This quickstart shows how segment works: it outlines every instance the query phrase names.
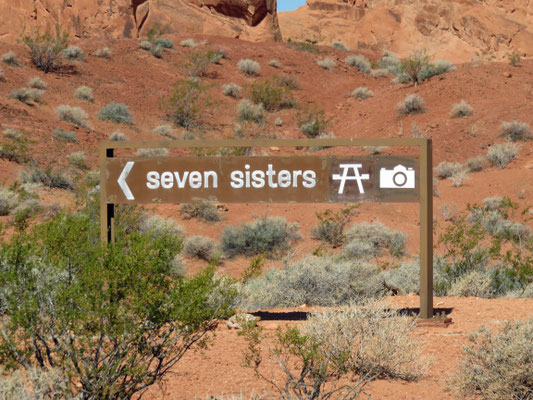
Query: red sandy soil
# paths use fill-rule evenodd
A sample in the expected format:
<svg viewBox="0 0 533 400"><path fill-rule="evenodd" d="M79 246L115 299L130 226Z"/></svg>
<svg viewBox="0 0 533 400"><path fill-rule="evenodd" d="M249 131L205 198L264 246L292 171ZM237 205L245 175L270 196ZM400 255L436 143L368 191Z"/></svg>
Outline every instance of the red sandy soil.
<svg viewBox="0 0 533 400"><path fill-rule="evenodd" d="M193 49L181 48L178 43L187 37L170 35L178 48L165 52L161 60L140 49L136 40L119 40L105 43L93 40L75 42L88 53L87 59L59 73L45 74L32 66L23 47L0 45L0 55L12 49L23 63L21 68L1 65L6 77L6 82L0 81L0 130L16 128L28 131L33 141L31 148L32 155L40 165L66 166L66 154L83 149L92 169L98 169L98 144L116 130L123 131L132 140L161 139L152 133L153 128L164 123L164 114L159 107L161 96L169 94L174 81L185 78L182 65L193 52L209 48L226 50L229 57L210 67L208 76L201 80L212 85L208 92L218 103L214 113L206 116L204 126L196 130L205 139L233 137L232 129L235 124L237 101L221 95L221 85L233 81L246 89L253 81L284 73L297 79L302 89L292 92L302 105L314 103L332 118L330 131L340 138L357 137L410 137L413 122L433 139L434 165L442 161L465 162L468 158L485 153L491 145L506 141L499 136L502 121L517 120L533 124L531 105L533 98L533 61L525 61L515 68L503 63L472 63L457 65L457 71L433 79L417 86L391 84L391 77L375 79L345 65L343 60L348 53L327 48L319 55L295 51L286 44L256 43L213 37L194 37L198 41L207 40L209 44ZM533 316L533 301L529 299L502 299L492 300L444 298L434 300L438 307L452 308L450 316L455 323L449 328L418 327L413 334L420 338L426 355L434 357L435 361L428 377L418 383L375 383L371 387L374 398L407 399L445 399L453 396L444 391L446 377L454 370L467 334L486 324L498 328L504 319L525 319ZM150 399L180 399L239 392L262 392L264 385L249 371L241 368L242 339L221 324L210 351L188 354L168 378L165 391L154 388L150 393ZM533 142L522 142L519 157L503 170L488 165L482 172L472 173L463 186L456 189L447 179L438 183L439 197L434 198L434 217L438 233L447 225L439 210L445 205L457 207L458 212L464 211L466 206L492 196L507 196L524 207L530 203L533 192ZM218 240L225 226L249 221L255 216L284 216L289 222L298 222L303 240L292 249L291 256L297 259L310 253L320 244L310 238L311 227L317 223L315 213L329 208L338 209L343 205L283 204L227 204L223 222L214 224L181 220L178 205L149 206L149 211L174 218L184 225L189 235L201 234ZM409 235L408 252L413 255L418 252L418 204L378 204L364 203L353 221L378 221ZM304 138L296 125L297 110L284 110L269 115L265 135L281 138ZM38 75L49 85L41 103L29 106L7 96L13 90L25 86L28 79ZM96 113L109 102L127 103L135 117L131 126L99 121ZM83 107L89 115L90 130L56 120L55 109L60 103ZM424 97L427 113L400 118L394 106L412 92ZM73 204L74 196L66 191L42 189L41 200L46 203ZM243 58L252 58L261 64L261 76L257 78L246 77L237 70L237 62ZM0 159L0 180L8 184L16 179L23 166ZM246 258L223 261L219 271L238 278L249 262ZM464 99L473 107L474 116L453 120L449 115L452 105ZM51 136L57 127L77 132L79 144L63 143ZM82 84L94 89L94 103L77 100L73 91ZM349 94L359 86L366 86L374 92L374 97L364 101L356 101ZM417 307L419 298L408 296L389 299L397 307ZM316 60L327 56L336 60L337 66L332 73L317 66ZM306 154L301 150L263 149L256 154ZM113 54L110 60L95 57L92 53L103 46L111 47ZM187 260L189 274L204 267L205 263ZM334 154L364 154L357 150L335 149ZM410 149L387 149L383 154L406 154ZM279 69L267 65L270 59L278 59L282 65ZM261 323L268 329L284 324L279 321ZM278 116L284 121L280 128L272 123ZM268 261L267 268L278 266L280 261ZM367 52L368 57L376 59L378 55ZM314 154L327 154L325 150Z"/></svg>

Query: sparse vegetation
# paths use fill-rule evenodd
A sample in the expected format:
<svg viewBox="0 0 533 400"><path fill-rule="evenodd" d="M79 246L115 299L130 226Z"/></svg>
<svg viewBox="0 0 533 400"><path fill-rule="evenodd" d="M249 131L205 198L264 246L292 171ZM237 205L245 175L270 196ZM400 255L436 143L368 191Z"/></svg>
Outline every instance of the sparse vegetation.
<svg viewBox="0 0 533 400"><path fill-rule="evenodd" d="M314 43L308 40L304 42L299 41L295 41L290 38L288 40L288 45L293 48L299 51L307 52L311 53L320 54L321 52L317 45Z"/></svg>
<svg viewBox="0 0 533 400"><path fill-rule="evenodd" d="M411 56L401 62L400 71L412 82L416 85L423 80L423 72L428 68L429 64L429 57L425 51L415 51Z"/></svg>
<svg viewBox="0 0 533 400"><path fill-rule="evenodd" d="M12 210L16 208L20 201L18 195L4 186L0 186L0 216L5 216L10 214Z"/></svg>
<svg viewBox="0 0 533 400"><path fill-rule="evenodd" d="M60 26L57 25L54 33L46 30L42 35L39 30L34 31L33 35L22 34L21 42L27 47L30 52L30 57L34 65L46 73L52 72L62 66L61 57L61 53L68 45L68 34L62 31Z"/></svg>
<svg viewBox="0 0 533 400"><path fill-rule="evenodd" d="M284 87L293 90L300 89L300 86L297 80L297 79L290 75L285 74L281 74L277 76L276 75L275 79L277 83L280 87Z"/></svg>
<svg viewBox="0 0 533 400"><path fill-rule="evenodd" d="M531 130L529 124L524 122L520 122L515 120L510 122L502 122L500 136L504 137L513 142L519 141L523 141L531 139Z"/></svg>
<svg viewBox="0 0 533 400"><path fill-rule="evenodd" d="M425 107L423 98L415 94L411 94L406 96L404 100L396 105L396 108L400 115L402 116L421 113L425 112Z"/></svg>
<svg viewBox="0 0 533 400"><path fill-rule="evenodd" d="M265 110L262 104L255 104L250 101L246 99L244 99L239 102L237 109L239 120L243 121L247 121L254 122L260 124L264 123L265 119Z"/></svg>
<svg viewBox="0 0 533 400"><path fill-rule="evenodd" d="M319 110L316 106L309 106L303 110L298 113L297 118L298 125L302 133L308 138L315 138L326 133L331 120L326 118L323 110Z"/></svg>
<svg viewBox="0 0 533 400"><path fill-rule="evenodd" d="M154 128L153 130L153 134L158 135L169 138L170 139L176 139L175 131L174 130L171 125L164 124L166 125L160 125Z"/></svg>
<svg viewBox="0 0 533 400"><path fill-rule="evenodd" d="M222 93L227 96L232 97L237 99L240 98L241 88L240 86L232 82L233 83L224 84L222 87Z"/></svg>
<svg viewBox="0 0 533 400"><path fill-rule="evenodd" d="M343 250L344 255L351 258L362 259L376 258L382 255L384 250L387 250L390 255L394 257L402 255L405 250L407 237L403 232L397 231L392 231L382 224L378 222L372 223L363 222L352 226L347 230L345 236L346 238Z"/></svg>
<svg viewBox="0 0 533 400"><path fill-rule="evenodd" d="M250 88L250 100L257 104L262 104L266 111L275 111L284 108L292 108L295 104L294 99L291 98L290 93L290 89L279 85L278 80L268 81L257 81L252 84Z"/></svg>
<svg viewBox="0 0 533 400"><path fill-rule="evenodd" d="M193 39L185 39L180 42L180 44L181 46L191 48L197 47L200 44Z"/></svg>
<svg viewBox="0 0 533 400"><path fill-rule="evenodd" d="M41 184L49 188L68 189L74 189L75 185L71 178L64 173L63 171L59 170L55 170L50 166L46 167L44 170L36 166L31 167L29 171L24 171L20 174L23 182L32 183L36 183Z"/></svg>
<svg viewBox="0 0 533 400"><path fill-rule="evenodd" d="M112 141L124 141L127 139L125 134L119 131L115 131L109 136L109 140Z"/></svg>
<svg viewBox="0 0 533 400"><path fill-rule="evenodd" d="M128 106L124 104L120 103L110 103L100 110L98 114L98 118L103 121L111 121L117 123L131 124L133 118Z"/></svg>
<svg viewBox="0 0 533 400"><path fill-rule="evenodd" d="M270 61L269 59L268 65L269 65L275 68L280 68L281 66L281 64L279 60L275 59L271 59Z"/></svg>
<svg viewBox="0 0 533 400"><path fill-rule="evenodd" d="M469 172L462 168L458 171L453 174L449 179L455 187L459 187L462 186L465 181L469 179L468 173Z"/></svg>
<svg viewBox="0 0 533 400"><path fill-rule="evenodd" d="M350 66L357 68L360 72L367 74L369 74L371 70L371 65L367 58L362 55L353 55L345 58L345 63Z"/></svg>
<svg viewBox="0 0 533 400"><path fill-rule="evenodd" d="M421 76L422 80L430 79L431 77L455 71L456 67L450 62L446 60L438 60L434 63L429 63L423 70Z"/></svg>
<svg viewBox="0 0 533 400"><path fill-rule="evenodd" d="M87 101L92 102L94 101L93 90L89 87L85 86L81 86L76 89L74 94L76 98Z"/></svg>
<svg viewBox="0 0 533 400"><path fill-rule="evenodd" d="M185 70L187 75L193 77L203 77L207 76L207 70L210 64L214 63L218 63L221 57L220 53L214 50L207 50L203 52L202 51L193 53L185 64Z"/></svg>
<svg viewBox="0 0 533 400"><path fill-rule="evenodd" d="M83 61L85 58L85 53L80 47L76 46L70 46L61 51L61 55L65 58L72 61Z"/></svg>
<svg viewBox="0 0 533 400"><path fill-rule="evenodd" d="M355 89L352 93L352 97L353 97L357 99L364 100L368 98L373 97L374 95L373 91L372 91L365 87L360 87Z"/></svg>
<svg viewBox="0 0 533 400"><path fill-rule="evenodd" d="M53 132L53 136L66 141L76 143L78 142L77 136L76 136L75 132L71 131L65 131L60 128L56 128Z"/></svg>
<svg viewBox="0 0 533 400"><path fill-rule="evenodd" d="M294 242L299 240L298 227L298 223L288 223L283 217L266 217L235 227L226 227L221 238L221 249L225 255L231 258L237 255L254 256L260 254L266 254L271 257L286 253Z"/></svg>
<svg viewBox="0 0 533 400"><path fill-rule="evenodd" d="M41 90L45 90L47 89L47 85L46 84L43 80L36 76L28 80L27 86L30 88L38 89Z"/></svg>
<svg viewBox="0 0 533 400"><path fill-rule="evenodd" d="M183 246L183 252L187 257L200 259L206 261L211 262L215 256L216 244L212 239L203 236L197 235L185 239Z"/></svg>
<svg viewBox="0 0 533 400"><path fill-rule="evenodd" d="M490 147L487 153L487 159L491 161L495 165L499 167L500 169L504 169L509 163L515 159L519 152L520 147L516 144L511 142L507 143L497 144Z"/></svg>
<svg viewBox="0 0 533 400"><path fill-rule="evenodd" d="M138 157L167 157L170 151L166 148L140 148L142 149L138 149L137 154Z"/></svg>
<svg viewBox="0 0 533 400"><path fill-rule="evenodd" d="M5 74L1 66L0 67L0 82L6 82L7 78L6 80Z"/></svg>
<svg viewBox="0 0 533 400"><path fill-rule="evenodd" d="M177 126L183 127L187 129L197 126L201 124L203 114L205 114L211 106L212 102L210 98L207 94L207 87L195 80L180 80L174 83L172 92L169 97L164 97L161 102L161 109L165 112L167 120L172 122Z"/></svg>
<svg viewBox="0 0 533 400"><path fill-rule="evenodd" d="M217 222L221 220L221 217L216 207L210 202L206 201L190 203L185 203L180 206L180 214L183 219L190 219L194 218L202 221L209 222Z"/></svg>
<svg viewBox="0 0 533 400"><path fill-rule="evenodd" d="M503 328L497 333L492 333L488 328L484 327L469 336L469 344L464 347L464 357L458 367L459 371L453 377L452 386L458 393L464 396L475 396L485 400L512 399L531 399L532 393L533 372L531 356L533 352L533 318L525 321L504 322Z"/></svg>
<svg viewBox="0 0 533 400"><path fill-rule="evenodd" d="M258 76L260 72L261 69L259 63L253 60L249 59L241 59L238 63L238 70L248 76Z"/></svg>
<svg viewBox="0 0 533 400"><path fill-rule="evenodd" d="M471 116L473 112L472 108L466 101L462 100L461 102L453 105L450 114L452 118L461 118L469 116Z"/></svg>
<svg viewBox="0 0 533 400"><path fill-rule="evenodd" d="M448 162L444 161L440 163L439 163L437 167L435 169L436 176L443 179L452 177L455 174L463 170L463 166L459 163L455 162Z"/></svg>
<svg viewBox="0 0 533 400"><path fill-rule="evenodd" d="M160 238L168 236L170 237L180 245L185 235L185 229L172 218L168 218L166 219L158 215L149 215L151 216L146 216L139 221L139 231L143 234L148 234L153 237Z"/></svg>
<svg viewBox="0 0 533 400"><path fill-rule="evenodd" d="M349 51L350 49L341 41L334 41L331 46L332 46L332 48L340 50Z"/></svg>
<svg viewBox="0 0 533 400"><path fill-rule="evenodd" d="M344 235L343 233L344 229L353 216L357 214L356 207L352 205L334 212L332 210L328 209L322 212L315 213L319 222L317 225L312 228L311 234L312 238L320 240L325 243L331 244L333 248L339 247L344 242Z"/></svg>
<svg viewBox="0 0 533 400"><path fill-rule="evenodd" d="M0 158L6 159L21 164L30 161L30 145L31 143L25 132L17 130L7 130L4 131L2 140L0 144Z"/></svg>
<svg viewBox="0 0 533 400"><path fill-rule="evenodd" d="M10 93L9 98L12 98L24 103L30 105L34 102L36 103L40 101L41 97L44 95L45 91L43 90L32 88L23 88L14 90Z"/></svg>
<svg viewBox="0 0 533 400"><path fill-rule="evenodd" d="M172 40L169 38L157 37L153 42L153 43L155 46L159 46L165 49L172 49L174 48L174 44Z"/></svg>
<svg viewBox="0 0 533 400"><path fill-rule="evenodd" d="M21 65L17 58L15 53L12 51L8 51L8 52L3 54L0 60L7 65L15 67L20 67Z"/></svg>
<svg viewBox="0 0 533 400"><path fill-rule="evenodd" d="M336 65L336 63L333 59L329 58L323 58L325 59L321 59L317 60L317 65L322 68L328 71L333 71Z"/></svg>
<svg viewBox="0 0 533 400"><path fill-rule="evenodd" d="M96 57L109 59L112 55L112 51L107 47L102 47L104 48L97 49L94 54L95 54Z"/></svg>
<svg viewBox="0 0 533 400"><path fill-rule="evenodd" d="M56 108L56 112L58 120L65 121L79 126L87 128L88 126L87 120L88 116L86 112L80 107L74 107L67 105L61 105Z"/></svg>
<svg viewBox="0 0 533 400"><path fill-rule="evenodd" d="M516 50L513 50L507 54L507 57L510 65L515 67L519 65L521 63L522 59L521 53Z"/></svg>
<svg viewBox="0 0 533 400"><path fill-rule="evenodd" d="M466 163L466 167L469 172L478 172L482 170L483 170L487 163L487 161L486 157L482 155L477 155L479 156L472 157L468 159Z"/></svg>
<svg viewBox="0 0 533 400"><path fill-rule="evenodd" d="M82 151L77 151L79 152L75 152L71 153L66 157L68 162L74 167L79 169L82 170L88 169L88 167L85 161L85 153Z"/></svg>

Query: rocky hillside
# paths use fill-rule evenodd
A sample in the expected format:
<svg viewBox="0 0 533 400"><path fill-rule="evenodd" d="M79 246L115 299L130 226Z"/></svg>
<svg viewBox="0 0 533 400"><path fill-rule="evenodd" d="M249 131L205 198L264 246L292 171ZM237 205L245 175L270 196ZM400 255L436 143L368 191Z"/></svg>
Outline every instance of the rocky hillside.
<svg viewBox="0 0 533 400"><path fill-rule="evenodd" d="M74 37L136 38L145 35L151 28L162 27L166 33L192 34L192 33L213 35L250 40L281 40L276 11L276 0L106 0L100 1L84 0L4 0L0 4L0 40L9 43L14 43L24 29L29 30L40 27L52 27L59 24Z"/></svg>
<svg viewBox="0 0 533 400"><path fill-rule="evenodd" d="M518 52L524 56L533 54L533 3L526 0L316 0L307 0L307 4L294 11L279 13L280 28L284 39L310 40L322 44L330 44L334 41L341 41L352 49L368 48L378 50L387 49L405 57L414 50L425 48L435 57L447 59L454 62L466 62L473 58L502 59L510 52Z"/></svg>

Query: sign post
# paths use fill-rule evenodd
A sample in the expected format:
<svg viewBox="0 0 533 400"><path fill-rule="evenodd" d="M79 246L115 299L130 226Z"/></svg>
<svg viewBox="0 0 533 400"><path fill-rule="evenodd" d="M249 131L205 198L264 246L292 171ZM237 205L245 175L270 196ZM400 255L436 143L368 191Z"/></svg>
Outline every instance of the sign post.
<svg viewBox="0 0 533 400"><path fill-rule="evenodd" d="M104 142L101 146L101 237L103 242L114 242L114 205L137 203L181 203L209 199L229 203L286 203L369 202L420 202L420 318L427 319L433 318L432 156L431 139L322 139L292 140L228 140L194 141ZM114 149L169 148L274 147L294 147L413 146L419 149L418 157L408 156L378 156L374 157L352 156L312 156L198 157L114 157Z"/></svg>

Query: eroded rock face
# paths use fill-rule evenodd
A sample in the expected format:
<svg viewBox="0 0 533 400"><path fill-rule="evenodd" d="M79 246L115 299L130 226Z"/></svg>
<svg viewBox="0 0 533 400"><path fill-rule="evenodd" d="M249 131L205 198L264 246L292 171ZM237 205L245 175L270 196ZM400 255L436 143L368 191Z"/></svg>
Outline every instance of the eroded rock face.
<svg viewBox="0 0 533 400"><path fill-rule="evenodd" d="M323 44L328 44L339 39L352 49L369 48L377 50L388 49L405 57L414 50L426 48L433 57L449 59L454 62L465 62L474 57L493 57L501 60L509 51L517 51L523 55L533 55L533 2L525 0L307 0L307 4L295 11L279 13L279 18L282 33L285 39L313 40Z"/></svg>
<svg viewBox="0 0 533 400"><path fill-rule="evenodd" d="M0 5L0 41L15 42L23 30L30 31L36 28L52 28L59 24L74 37L106 36L112 38L136 38L141 36L158 23L166 32L182 34L210 34L229 37L238 37L253 41L262 40L281 40L276 11L276 0L94 0L1 0Z"/></svg>

